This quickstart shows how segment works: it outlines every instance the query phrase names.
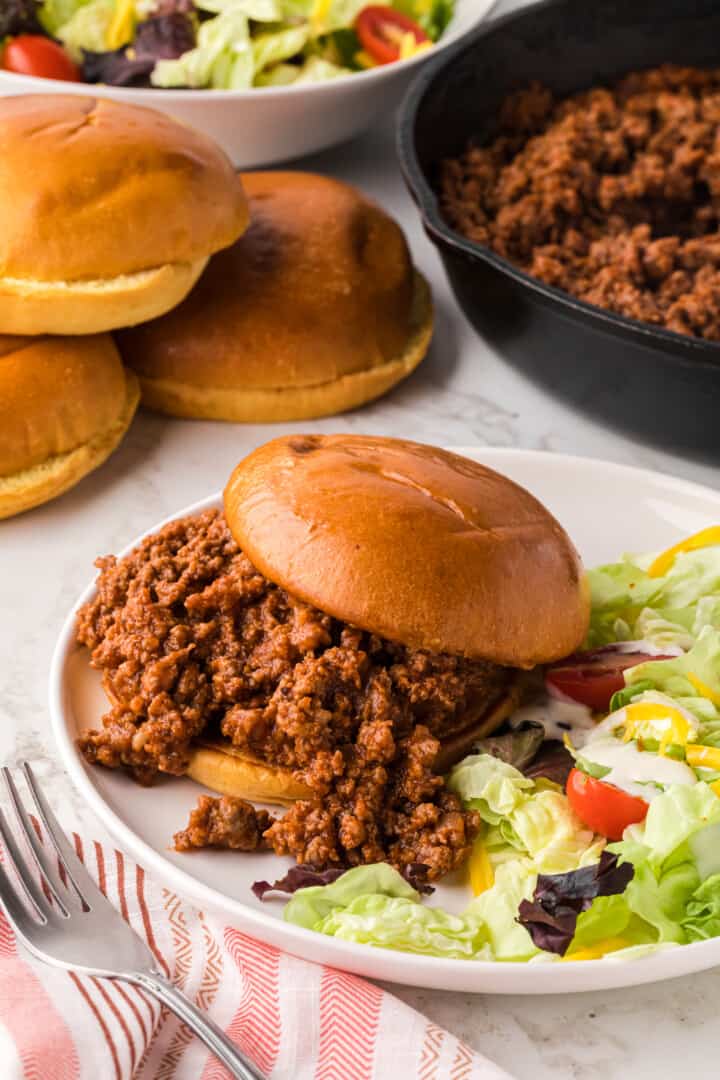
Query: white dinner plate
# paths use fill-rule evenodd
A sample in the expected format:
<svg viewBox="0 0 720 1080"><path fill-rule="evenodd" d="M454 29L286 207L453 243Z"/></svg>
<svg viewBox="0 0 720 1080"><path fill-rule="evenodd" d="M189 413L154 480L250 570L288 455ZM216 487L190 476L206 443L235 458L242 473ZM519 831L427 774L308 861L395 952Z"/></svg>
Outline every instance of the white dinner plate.
<svg viewBox="0 0 720 1080"><path fill-rule="evenodd" d="M650 982L703 970L720 963L720 939L668 948L638 959L519 964L433 958L345 942L284 923L282 899L259 903L249 888L254 881L282 875L289 861L268 853L254 855L217 851L178 854L171 849L172 834L184 826L201 789L189 780L170 778L151 788L142 788L121 772L87 766L74 745L78 731L98 725L106 706L98 673L90 669L87 652L74 643L75 610L94 594L90 584L67 617L53 657L50 682L50 705L54 731L64 765L86 801L120 845L164 884L251 934L309 960L330 964L362 975L424 987L474 992L541 994L603 989ZM459 451L508 475L542 500L571 534L587 565L616 560L622 552L662 549L701 528L720 521L720 492L648 471L586 459L532 451L464 447ZM471 899L466 884L443 884L429 901L458 911ZM221 504L219 494L173 514L175 518ZM106 551L102 533L97 534L98 554ZM136 537L125 551L139 543Z"/></svg>

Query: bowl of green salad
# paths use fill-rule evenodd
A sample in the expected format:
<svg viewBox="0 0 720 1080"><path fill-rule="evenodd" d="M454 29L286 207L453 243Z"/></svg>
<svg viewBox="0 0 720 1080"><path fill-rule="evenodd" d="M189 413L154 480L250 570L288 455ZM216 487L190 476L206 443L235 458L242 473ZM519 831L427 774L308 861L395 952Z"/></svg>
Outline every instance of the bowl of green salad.
<svg viewBox="0 0 720 1080"><path fill-rule="evenodd" d="M247 168L300 157L354 137L397 104L418 65L474 27L493 5L494 0L394 0L380 5L361 0L5 0L0 7L0 94L35 93L88 93L154 107L215 137L238 167Z"/></svg>

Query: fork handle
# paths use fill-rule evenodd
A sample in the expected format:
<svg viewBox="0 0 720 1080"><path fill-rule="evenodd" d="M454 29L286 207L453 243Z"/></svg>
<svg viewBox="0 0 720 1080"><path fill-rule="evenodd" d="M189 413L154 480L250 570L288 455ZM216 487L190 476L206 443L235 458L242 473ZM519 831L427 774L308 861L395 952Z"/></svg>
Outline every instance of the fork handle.
<svg viewBox="0 0 720 1080"><path fill-rule="evenodd" d="M196 1035L227 1068L236 1080L264 1080L264 1076L242 1051L229 1039L218 1025L206 1014L199 1009L178 989L160 973L151 974L141 972L119 976L125 981L131 982L145 990L167 1007Z"/></svg>

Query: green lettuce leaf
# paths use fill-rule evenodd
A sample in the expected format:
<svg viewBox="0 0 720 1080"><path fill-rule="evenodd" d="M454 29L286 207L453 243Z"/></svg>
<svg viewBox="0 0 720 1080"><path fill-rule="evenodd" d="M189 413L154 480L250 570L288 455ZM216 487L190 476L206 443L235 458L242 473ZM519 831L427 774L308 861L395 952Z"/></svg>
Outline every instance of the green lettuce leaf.
<svg viewBox="0 0 720 1080"><path fill-rule="evenodd" d="M205 12L216 14L244 15L247 19L258 22L280 23L284 18L283 7L279 0L195 0L195 7Z"/></svg>
<svg viewBox="0 0 720 1080"><path fill-rule="evenodd" d="M565 872L598 860L604 841L582 826L562 792L540 788L511 765L486 753L466 758L452 769L447 786L458 795L466 808L477 810L490 827L484 840L493 866L523 856L533 871L548 874Z"/></svg>
<svg viewBox="0 0 720 1080"><path fill-rule="evenodd" d="M284 910L284 920L330 936L391 949L457 958L472 958L485 949L486 935L479 919L453 915L440 909L422 905L418 894L399 873L385 863L353 868L328 886L316 886L297 891Z"/></svg>
<svg viewBox="0 0 720 1080"><path fill-rule="evenodd" d="M488 950L492 959L511 962L526 961L540 953L526 929L517 920L519 904L532 896L538 875L519 859L496 867L494 885L475 898L464 913L465 919L478 919L483 927Z"/></svg>
<svg viewBox="0 0 720 1080"><path fill-rule="evenodd" d="M81 62L83 49L94 52L103 52L107 49L106 36L115 12L115 0L91 0L79 7L69 20L58 27L54 34L63 44L76 62Z"/></svg>
<svg viewBox="0 0 720 1080"><path fill-rule="evenodd" d="M446 29L453 16L454 0L392 0L392 7L414 19L425 31L432 40L436 41Z"/></svg>
<svg viewBox="0 0 720 1080"><path fill-rule="evenodd" d="M516 920L519 902L532 894L537 876L518 863L499 868L494 886L473 901L463 913L457 915L421 903L418 895L397 872L385 864L353 868L330 885L299 889L284 909L284 917L288 922L345 940L416 953L462 959L526 960L538 953L527 932Z"/></svg>
<svg viewBox="0 0 720 1080"><path fill-rule="evenodd" d="M673 785L652 801L645 822L626 828L623 840L609 846L609 850L616 852L634 864L635 874L623 896L631 913L641 919L654 933L656 941L682 943L689 939L683 924L689 913L688 908L705 876L720 869L717 841L720 837L720 800L705 783L693 785ZM707 845L711 854L709 858L702 850ZM700 932L695 925L694 933Z"/></svg>
<svg viewBox="0 0 720 1080"><path fill-rule="evenodd" d="M150 78L154 86L167 88L178 87L228 89L247 89L252 85L254 73L254 57L247 16L243 13L230 10L200 24L196 47L177 59L158 61Z"/></svg>
<svg viewBox="0 0 720 1080"><path fill-rule="evenodd" d="M295 81L298 84L306 84L324 82L352 73L351 69L340 66L318 56L310 56L302 66Z"/></svg>
<svg viewBox="0 0 720 1080"><path fill-rule="evenodd" d="M626 893L623 894L597 897L587 911L581 913L578 918L574 937L568 948L568 954L593 947L609 939L620 939L627 943L627 948L656 943L656 936L644 921L636 916L629 907ZM626 951L618 949L615 955Z"/></svg>
<svg viewBox="0 0 720 1080"><path fill-rule="evenodd" d="M682 920L682 927L689 942L720 936L720 874L714 874L703 882L695 891L687 903L685 914Z"/></svg>
<svg viewBox="0 0 720 1080"><path fill-rule="evenodd" d="M720 712L715 704L707 697L701 696L687 675L692 674L712 692L720 697L720 632L707 626L702 629L689 651L672 659L647 661L625 671L626 688L613 697L611 704L612 712L625 705L647 691L659 692L673 699L693 713L702 723L711 725L708 735L716 734L720 728ZM698 734L699 741L704 742L702 727Z"/></svg>
<svg viewBox="0 0 720 1080"><path fill-rule="evenodd" d="M260 33L254 37L252 43L254 70L256 76L261 72L275 64L288 60L300 53L308 41L309 31L306 23L301 25L277 31Z"/></svg>
<svg viewBox="0 0 720 1080"><path fill-rule="evenodd" d="M460 797L466 808L478 811L485 822L495 826L508 817L525 799L525 793L535 788L534 782L526 777L513 766L489 754L479 754L466 757L452 769L447 786Z"/></svg>
<svg viewBox="0 0 720 1080"><path fill-rule="evenodd" d="M588 644L592 647L620 640L648 640L660 647L675 645L687 650L707 625L720 630L720 546L716 545L695 551L679 553L666 576L651 579L646 572L654 556L624 556L619 562L602 566L588 572L592 599L592 613Z"/></svg>
<svg viewBox="0 0 720 1080"><path fill-rule="evenodd" d="M92 2L92 0L45 0L38 12L39 20L48 33L54 36L61 27L68 23L78 10Z"/></svg>

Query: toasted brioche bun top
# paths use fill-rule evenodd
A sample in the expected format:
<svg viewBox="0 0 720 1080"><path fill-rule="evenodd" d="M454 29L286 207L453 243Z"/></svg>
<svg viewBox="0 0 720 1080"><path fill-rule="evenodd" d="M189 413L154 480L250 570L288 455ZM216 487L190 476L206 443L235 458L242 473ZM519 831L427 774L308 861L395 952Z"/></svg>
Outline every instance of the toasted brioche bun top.
<svg viewBox="0 0 720 1080"><path fill-rule="evenodd" d="M386 363L403 354L412 331L414 275L407 245L398 225L357 190L334 179L300 172L262 172L241 174L250 205L250 227L237 243L214 257L191 295L169 314L120 335L124 360L142 376L177 381L189 386L248 390L315 386Z"/></svg>
<svg viewBox="0 0 720 1080"><path fill-rule="evenodd" d="M235 468L225 491L225 511L232 534L262 574L297 597L344 621L405 644L526 668L563 657L580 645L588 626L589 602L580 559L568 536L547 510L527 491L483 465L443 450L403 440L353 435L302 435L277 438L254 451Z"/></svg>
<svg viewBox="0 0 720 1080"><path fill-rule="evenodd" d="M126 377L118 352L110 336L106 334L76 338L45 337L31 338L0 336L0 477L23 471L87 443L116 423L126 402Z"/></svg>
<svg viewBox="0 0 720 1080"><path fill-rule="evenodd" d="M0 277L49 281L111 278L167 264L194 262L234 242L247 223L247 208L242 188L228 158L209 138L152 109L90 97L52 94L0 98Z"/></svg>

